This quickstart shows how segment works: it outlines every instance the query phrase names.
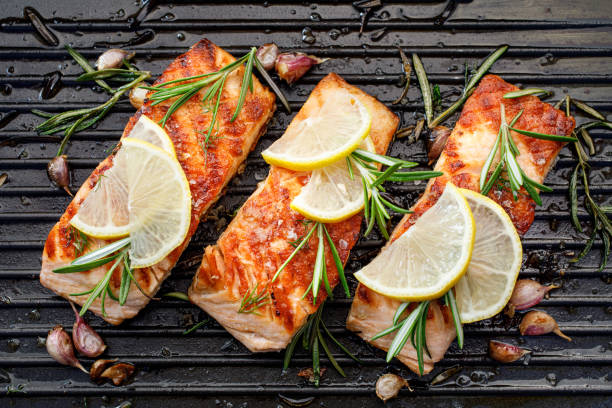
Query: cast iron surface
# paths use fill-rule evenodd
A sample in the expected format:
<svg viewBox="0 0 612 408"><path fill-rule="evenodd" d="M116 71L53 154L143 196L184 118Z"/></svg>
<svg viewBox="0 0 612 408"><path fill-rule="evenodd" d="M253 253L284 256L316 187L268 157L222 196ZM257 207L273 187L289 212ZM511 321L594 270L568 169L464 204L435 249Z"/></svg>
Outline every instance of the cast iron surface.
<svg viewBox="0 0 612 408"><path fill-rule="evenodd" d="M461 351L454 344L432 374L420 379L396 362L386 365L382 351L374 350L343 328L350 303L338 290L336 300L328 302L325 319L335 334L364 361L361 366L338 354L348 378L328 370L319 388L312 387L295 374L311 363L307 354L298 351L289 370L281 372L282 353L251 354L213 321L190 335L181 335L185 328L207 317L198 308L177 300L154 301L135 318L116 328L89 314L89 321L107 341L109 356L135 363L139 371L132 384L122 387L93 385L82 372L56 364L39 343L54 324L72 327L73 315L67 302L42 287L38 280L41 251L48 232L71 200L64 192L51 186L44 170L58 147L57 139L37 136L33 128L40 120L29 112L34 108L57 112L100 103L106 96L74 81L80 72L61 45L70 43L93 62L106 46L123 44L145 33L143 42L126 47L137 51L136 65L157 75L178 55L204 36L238 56L252 46L274 41L283 49L295 49L331 58L292 87L282 86L296 112L315 85L327 72L334 71L389 105L400 93L400 65L396 44L408 53L419 52L431 81L440 85L445 102L454 99L463 86L463 63L475 64L502 42L512 46L491 71L518 85L535 85L555 91L554 102L569 93L609 115L612 110L612 1L458 1L452 15L440 26L434 19L445 7L445 2L428 0L417 3L384 2L386 6L374 12L363 36L359 37L359 14L350 3L271 1L264 5L222 2L154 4L140 25L131 29L129 17L139 10L135 1L3 1L0 10L0 112L13 118L0 131L0 141L18 137L18 142L0 147L0 172L9 174L0 192L0 406L35 407L112 407L129 400L136 407L198 406L255 407L284 406L278 395L316 398L312 406L383 406L374 395L374 382L384 372L397 372L410 379L415 393L405 391L388 406L459 407L545 406L568 407L612 407L612 315L611 268L597 274L598 248L576 267L568 265L569 253L580 249L584 240L571 227L568 216L567 181L574 159L567 148L545 181L556 190L544 196L533 226L523 239L526 260L521 276L564 285L538 306L556 318L573 343L554 336L520 337L515 326L500 317L466 326L466 347ZM292 118L280 106L267 132L248 159L246 171L232 182L216 211L217 218L203 223L160 293L187 289L205 245L213 244L234 212L269 171L258 153L280 135ZM98 127L75 135L69 149L74 192L117 140L134 109L122 101ZM597 153L592 160L593 192L609 205L612 188L612 133L593 130ZM491 338L518 343L535 351L528 363L500 365L487 358L487 342ZM23 17L23 6L35 6L60 40L58 48L44 45ZM423 113L415 78L406 104L391 107L402 117L402 126L413 124ZM375 254L383 242L375 236L360 241L348 264L351 273ZM423 140L410 145L405 138L394 142L391 154L426 163ZM58 70L63 73L63 89L50 101L39 98L44 74ZM406 207L415 201L425 184L396 186L391 189ZM439 386L427 387L432 377L458 363L464 370ZM302 41L302 28L310 27L316 40L312 45ZM22 392L5 395L8 388L22 385Z"/></svg>

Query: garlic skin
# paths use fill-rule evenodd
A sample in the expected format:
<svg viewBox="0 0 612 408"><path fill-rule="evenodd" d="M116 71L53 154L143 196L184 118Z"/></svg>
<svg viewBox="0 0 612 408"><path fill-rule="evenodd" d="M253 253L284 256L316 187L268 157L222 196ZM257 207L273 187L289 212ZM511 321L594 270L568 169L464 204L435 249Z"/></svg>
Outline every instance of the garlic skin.
<svg viewBox="0 0 612 408"><path fill-rule="evenodd" d="M63 189L71 196L73 195L69 188L70 180L70 173L67 159L67 155L61 155L57 156L50 160L47 166L47 174L49 179L57 186Z"/></svg>
<svg viewBox="0 0 612 408"><path fill-rule="evenodd" d="M132 58L135 54L135 52L130 52L120 49L109 49L99 56L96 62L96 66L98 71L106 69L117 68L121 66L124 60L128 60Z"/></svg>
<svg viewBox="0 0 612 408"><path fill-rule="evenodd" d="M136 109L140 109L144 103L147 95L149 91L140 87L135 87L130 91L129 95L129 99L132 106ZM144 82L143 81L142 86L148 86L150 85Z"/></svg>
<svg viewBox="0 0 612 408"><path fill-rule="evenodd" d="M79 353L88 357L96 357L103 353L107 347L102 339L85 321L78 313L73 303L70 302L71 306L74 311L76 320L73 326L72 337L75 347Z"/></svg>
<svg viewBox="0 0 612 408"><path fill-rule="evenodd" d="M295 53L280 53L276 59L275 68L280 78L284 80L289 84L293 83L303 76L312 66L319 64L327 60L328 59L322 59L302 53L293 52Z"/></svg>
<svg viewBox="0 0 612 408"><path fill-rule="evenodd" d="M431 138L427 142L427 153L429 161L428 164L432 164L440 155L443 150L450 135L451 131L448 127L442 126L437 126L433 128L431 134Z"/></svg>
<svg viewBox="0 0 612 408"><path fill-rule="evenodd" d="M523 349L517 346L510 344L494 340L490 340L489 345L489 356L493 359L500 362L505 363L510 363L518 360L526 354L531 353L531 351Z"/></svg>
<svg viewBox="0 0 612 408"><path fill-rule="evenodd" d="M259 61L265 70L268 71L274 68L276 60L279 54L279 50L277 45L273 43L268 43L261 46L257 49L256 56Z"/></svg>
<svg viewBox="0 0 612 408"><path fill-rule="evenodd" d="M538 335L547 334L552 332L569 341L573 341L570 337L566 335L560 330L556 321L551 316L544 312L538 311L531 311L524 316L519 326L519 328L521 335Z"/></svg>
<svg viewBox="0 0 612 408"><path fill-rule="evenodd" d="M81 369L83 372L88 373L77 359L74 353L73 346L70 336L68 334L61 325L57 325L53 329L49 331L46 341L46 349L51 357L61 364L70 366Z"/></svg>
<svg viewBox="0 0 612 408"><path fill-rule="evenodd" d="M92 365L89 372L91 380L95 382L99 382L101 378L101 374L105 371L108 366L118 361L115 359L97 359Z"/></svg>
<svg viewBox="0 0 612 408"><path fill-rule="evenodd" d="M125 363L117 363L108 368L105 369L100 376L100 378L105 378L111 380L115 386L119 386L124 384L126 382L131 378L135 371L135 366L131 364Z"/></svg>
<svg viewBox="0 0 612 408"><path fill-rule="evenodd" d="M553 285L545 286L536 281L529 279L521 279L516 282L511 298L508 303L508 310L507 314L513 317L515 310L524 310L539 304L546 294L551 290L558 288L560 287L557 285Z"/></svg>
<svg viewBox="0 0 612 408"><path fill-rule="evenodd" d="M384 402L388 400L396 397L401 389L405 387L410 388L408 382L403 378L395 374L388 373L383 375L377 380L376 385L376 396Z"/></svg>

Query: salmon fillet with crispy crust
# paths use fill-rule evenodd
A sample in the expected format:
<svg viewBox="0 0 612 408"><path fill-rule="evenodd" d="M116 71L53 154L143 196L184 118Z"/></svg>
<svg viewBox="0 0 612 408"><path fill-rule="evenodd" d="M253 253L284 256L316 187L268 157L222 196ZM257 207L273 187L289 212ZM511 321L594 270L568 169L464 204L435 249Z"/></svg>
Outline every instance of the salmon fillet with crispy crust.
<svg viewBox="0 0 612 408"><path fill-rule="evenodd" d="M290 208L291 201L309 180L310 172L296 172L272 165L268 176L243 206L215 245L207 247L202 263L189 290L189 299L213 317L250 350L259 352L280 350L286 347L296 332L317 309L326 296L326 291L322 288L314 305L311 292L305 299L300 299L311 283L318 242L315 233L308 245L297 254L271 286L271 302L257 309L256 313L238 313L243 296L257 285L260 290L267 285L279 267L295 249L289 243L304 235L308 227L304 225L304 217ZM321 80L290 125L295 126L316 112L329 95L344 89L360 100L369 110L373 117L370 135L378 153L385 154L398 124L398 118L381 103L357 88L348 84L333 72ZM361 215L356 215L344 221L326 226L344 264L347 260L350 251L358 239L362 219ZM331 286L335 286L339 280L327 241L325 245L328 278Z"/></svg>
<svg viewBox="0 0 612 408"><path fill-rule="evenodd" d="M247 94L242 110L234 122L230 121L238 100L243 74L243 70L235 70L226 80L218 115L218 136L205 152L202 147L204 136L197 132L208 130L212 114L204 112L201 101L204 90L181 106L167 121L165 128L174 145L178 159L189 182L192 196L192 211L190 228L184 242L159 263L151 267L135 270L135 276L140 285L149 296L153 296L176 263L205 213L220 196L222 191L256 143L260 135L265 132L267 123L275 111L275 96L254 77L253 82L253 92ZM67 265L77 256L69 222L98 180L113 163L113 154L101 162L81 187L64 214L50 232L43 251L40 280L43 285L58 294L79 304L83 304L89 296L68 296L93 288L110 268L111 263L87 272L64 274L52 273L53 269ZM169 65L156 83L217 71L235 60L231 55L204 38ZM108 297L105 301L106 316L101 317L113 324L119 324L125 319L133 317L148 303L149 299L133 286L123 307ZM123 133L123 137L128 134L140 116L145 115L156 121L162 119L172 101L153 106L148 100L129 121ZM119 267L114 273L110 284L112 292L117 293L120 283L121 271ZM89 251L105 245L108 241L89 238ZM96 299L89 309L101 316L100 300Z"/></svg>
<svg viewBox="0 0 612 408"><path fill-rule="evenodd" d="M503 99L503 94L519 89L494 75L487 75L482 80L472 96L467 100L460 116L435 167L436 171L441 171L445 174L429 181L424 193L412 209L414 213L406 215L393 232L390 243L403 233L428 209L435 204L449 181L459 187L479 191L480 172L496 138L500 124L500 102L504 103L508 122L523 108L523 113L514 127L521 129L556 135L570 135L575 125L573 118L532 96L528 96L515 99ZM380 295L359 284L347 321L347 327L378 348L388 350L394 335L385 336L374 341L369 340L377 333L391 326L394 314L400 302ZM537 139L511 132L521 154L517 158L522 168L531 179L542 183L564 143ZM426 330L427 344L431 359L425 354L424 372L428 373L433 369L434 363L440 361L456 335L450 312L440 301L433 301L428 312ZM524 234L530 227L534 219L535 202L525 194L519 194L519 201L514 201L510 191L491 190L489 197L497 202L506 210L520 234ZM415 348L408 341L397 358L413 371L419 373Z"/></svg>

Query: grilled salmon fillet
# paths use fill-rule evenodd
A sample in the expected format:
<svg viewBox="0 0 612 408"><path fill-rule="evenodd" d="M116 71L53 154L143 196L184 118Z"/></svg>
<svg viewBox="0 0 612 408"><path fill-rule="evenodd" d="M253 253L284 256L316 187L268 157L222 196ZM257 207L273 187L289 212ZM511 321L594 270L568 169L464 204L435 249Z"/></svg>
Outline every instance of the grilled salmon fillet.
<svg viewBox="0 0 612 408"><path fill-rule="evenodd" d="M205 213L218 198L262 133L275 110L275 96L254 77L253 82L253 92L248 93L240 113L234 122L230 121L238 100L243 74L243 70L237 70L227 77L218 114L218 136L209 146L205 154L202 145L205 136L197 132L208 130L212 114L204 112L201 101L204 90L181 106L166 122L165 129L174 144L177 156L189 182L192 198L191 224L184 242L159 263L151 267L135 270L135 277L148 296L153 296L178 260ZM41 283L58 294L79 304L83 304L89 296L69 296L93 288L110 268L111 263L83 273L60 274L52 273L53 269L69 264L77 255L73 240L75 235L69 222L98 180L113 164L113 155L101 162L81 187L63 215L48 235L42 256ZM169 65L156 83L217 71L236 59L208 40L203 39ZM105 304L106 315L101 317L114 325L136 315L148 302L149 298L133 287L124 306L107 297ZM156 121L161 120L172 101L153 106L148 100L129 121L123 133L124 138L142 114ZM116 294L120 285L121 271L118 267L111 280L111 288ZM94 250L108 243L108 241L90 238L88 249ZM89 309L100 316L100 299L96 300Z"/></svg>
<svg viewBox="0 0 612 408"><path fill-rule="evenodd" d="M462 112L434 169L443 172L442 176L430 180L424 193L412 209L414 213L406 215L393 232L390 242L398 238L428 209L435 204L449 181L459 187L479 191L480 172L497 136L500 124L500 103L504 103L508 122L523 108L523 113L514 127L521 129L556 135L570 135L575 125L575 120L533 96L528 96L515 99L503 99L503 94L519 89L494 75L487 75L481 81L474 93L466 102ZM394 314L400 302L380 295L359 284L347 321L347 327L378 348L387 350L393 339L393 334L373 341L369 340L377 333L391 326ZM531 179L542 183L564 143L537 139L511 132L521 154L517 158L522 168ZM432 358L425 355L424 373L430 372L435 362L440 361L456 335L449 309L439 301L432 301L428 312L426 329L427 345ZM530 227L534 219L535 202L525 194L519 194L519 199L514 201L508 189L491 191L489 196L505 209L520 234L524 234ZM418 372L416 352L409 341L397 357L413 371Z"/></svg>
<svg viewBox="0 0 612 408"><path fill-rule="evenodd" d="M305 299L300 299L311 283L318 242L315 233L309 242L292 260L269 289L271 302L259 308L253 313L238 313L243 296L258 285L258 291L266 287L277 270L295 249L289 242L301 238L310 227L304 225L304 217L290 208L290 202L308 182L311 172L297 172L278 167L272 166L268 175L242 207L216 244L206 248L202 263L189 290L189 298L215 319L250 350L256 352L281 350L285 347L310 314L314 313L326 296L326 291L322 288L314 305L311 292ZM379 101L347 83L336 74L332 73L321 80L290 125L295 126L316 112L328 96L340 90L346 90L360 100L368 109L373 117L370 134L378 153L384 154L398 125L398 118ZM343 262L347 261L351 249L358 239L362 218L360 214L334 224L328 224L327 228ZM338 276L327 241L325 245L328 278L332 287L338 283Z"/></svg>

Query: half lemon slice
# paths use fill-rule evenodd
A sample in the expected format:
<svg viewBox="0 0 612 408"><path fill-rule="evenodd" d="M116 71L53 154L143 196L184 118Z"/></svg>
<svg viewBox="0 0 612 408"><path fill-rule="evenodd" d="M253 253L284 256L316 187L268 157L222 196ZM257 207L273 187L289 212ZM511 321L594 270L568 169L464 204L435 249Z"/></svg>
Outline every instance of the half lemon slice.
<svg viewBox="0 0 612 408"><path fill-rule="evenodd" d="M355 164L351 165L351 171L349 171L348 162L350 156L339 160L326 167L313 171L310 180L302 189L299 195L292 200L290 207L311 220L328 223L339 222L348 218L362 210L364 206L364 191L362 179ZM361 143L360 148L375 153L375 147L369 136Z"/></svg>
<svg viewBox="0 0 612 408"><path fill-rule="evenodd" d="M127 138L123 140L121 149L124 153L120 158L126 161L124 165L127 171L128 203L130 246L129 254L132 268L141 268L153 265L165 258L169 253L183 242L188 232L191 220L191 195L188 181L179 162L163 150L149 143L137 139Z"/></svg>
<svg viewBox="0 0 612 408"><path fill-rule="evenodd" d="M70 222L75 227L89 236L104 239L110 239L124 236L129 233L128 198L126 161L122 159L122 148L120 148L113 160L113 166L100 175L97 183L82 203L79 209ZM175 153L172 141L164 130L157 123L142 114L127 138L143 140L152 144L162 149L174 157Z"/></svg>
<svg viewBox="0 0 612 408"><path fill-rule="evenodd" d="M448 182L444 191L434 206L428 210L402 235L381 252L372 262L354 275L363 284L374 291L386 296L406 301L419 301L439 298L452 288L465 273L471 258L474 244L475 224L469 205L457 187Z"/></svg>
<svg viewBox="0 0 612 408"><path fill-rule="evenodd" d="M471 208L476 224L476 234L472 257L465 275L458 281L455 287L457 305L462 323L469 323L489 318L500 312L505 307L511 296L522 264L522 247L520 238L511 220L502 207L489 198L473 191L461 189Z"/></svg>
<svg viewBox="0 0 612 408"><path fill-rule="evenodd" d="M308 113L308 117L301 120L294 120L287 129L283 136L262 152L263 158L270 164L298 171L308 171L327 166L345 157L359 146L363 139L369 134L371 123L371 116L366 107L353 95L349 91L340 90L331 95L319 106L313 109Z"/></svg>

